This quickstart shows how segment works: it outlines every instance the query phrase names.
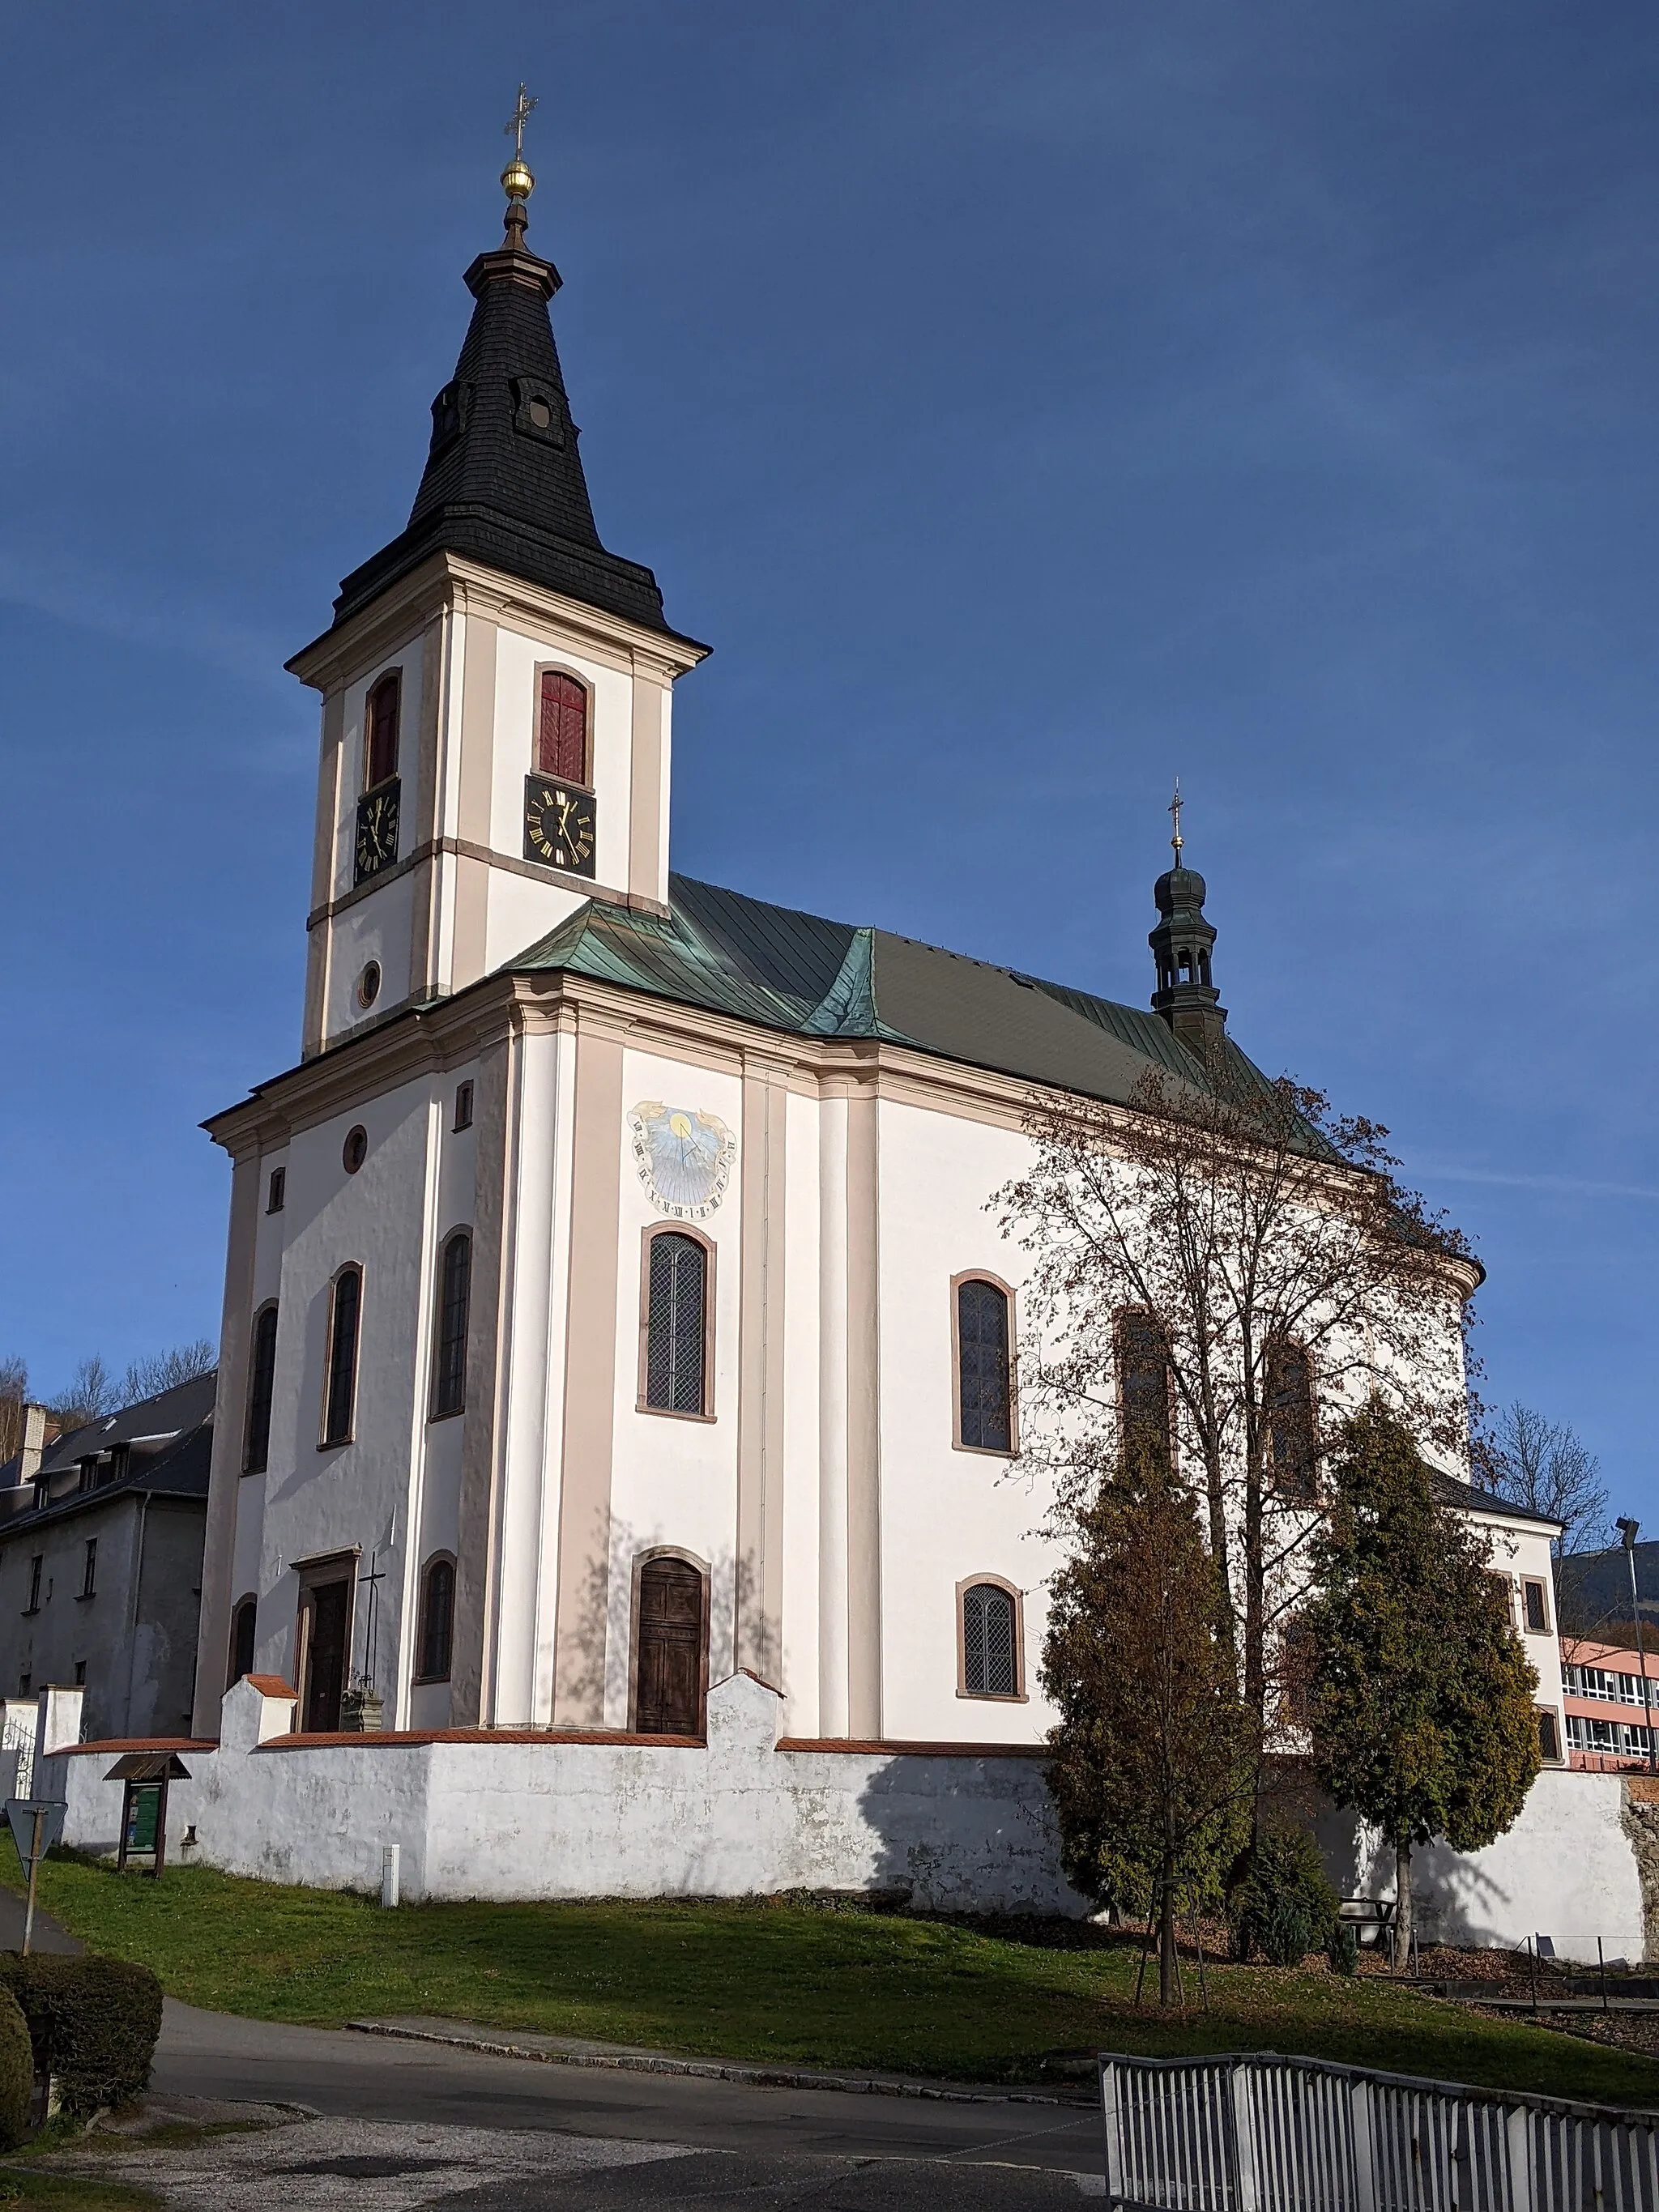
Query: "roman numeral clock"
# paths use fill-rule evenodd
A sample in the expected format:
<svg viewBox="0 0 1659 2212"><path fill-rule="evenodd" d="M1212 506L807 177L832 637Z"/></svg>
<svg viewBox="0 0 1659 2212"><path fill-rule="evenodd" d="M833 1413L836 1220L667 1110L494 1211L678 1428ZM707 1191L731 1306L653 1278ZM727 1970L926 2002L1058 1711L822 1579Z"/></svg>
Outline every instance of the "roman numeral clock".
<svg viewBox="0 0 1659 2212"><path fill-rule="evenodd" d="M532 774L526 783L524 856L528 860L588 878L594 876L596 849L595 805L593 793L539 774Z"/></svg>

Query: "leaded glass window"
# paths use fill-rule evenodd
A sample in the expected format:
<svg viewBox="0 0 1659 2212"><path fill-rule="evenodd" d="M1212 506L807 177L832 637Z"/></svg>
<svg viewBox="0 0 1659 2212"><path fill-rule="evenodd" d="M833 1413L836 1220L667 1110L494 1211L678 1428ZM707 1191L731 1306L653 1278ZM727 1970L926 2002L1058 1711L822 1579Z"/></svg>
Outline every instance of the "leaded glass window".
<svg viewBox="0 0 1659 2212"><path fill-rule="evenodd" d="M424 1578L420 1653L419 1678L425 1681L447 1680L451 1674L455 1583L454 1564L442 1556L428 1564Z"/></svg>
<svg viewBox="0 0 1659 2212"><path fill-rule="evenodd" d="M331 1308L325 1409L323 1442L326 1444L343 1443L350 1440L354 1408L362 1285L362 1271L353 1265L343 1269L336 1279Z"/></svg>
<svg viewBox="0 0 1659 2212"><path fill-rule="evenodd" d="M699 1415L706 1412L707 1302L708 1253L700 1241L679 1232L663 1231L651 1239L648 1264L645 1404L652 1409Z"/></svg>
<svg viewBox="0 0 1659 2212"><path fill-rule="evenodd" d="M459 1231L449 1237L443 1249L440 1291L438 1330L435 1354L433 1407L434 1417L458 1413L464 1407L470 1292L471 1239L468 1232Z"/></svg>
<svg viewBox="0 0 1659 2212"><path fill-rule="evenodd" d="M1018 1694L1015 1601L1011 1592L997 1584L986 1583L971 1585L963 1595L963 1687L969 1695L1012 1697Z"/></svg>
<svg viewBox="0 0 1659 2212"><path fill-rule="evenodd" d="M1009 1335L1009 1304L1006 1293L991 1281L969 1278L957 1285L957 1348L960 1443L966 1447L1005 1452L1012 1449L1012 1408Z"/></svg>
<svg viewBox="0 0 1659 2212"><path fill-rule="evenodd" d="M244 1465L246 1474L266 1472L274 1392L274 1380L278 1313L276 1304L264 1306L256 1316L250 1370L247 1419Z"/></svg>
<svg viewBox="0 0 1659 2212"><path fill-rule="evenodd" d="M1116 1347L1120 1411L1125 1447L1151 1448L1167 1460L1170 1453L1170 1377L1167 1347L1155 1318L1144 1311L1128 1310L1118 1316Z"/></svg>

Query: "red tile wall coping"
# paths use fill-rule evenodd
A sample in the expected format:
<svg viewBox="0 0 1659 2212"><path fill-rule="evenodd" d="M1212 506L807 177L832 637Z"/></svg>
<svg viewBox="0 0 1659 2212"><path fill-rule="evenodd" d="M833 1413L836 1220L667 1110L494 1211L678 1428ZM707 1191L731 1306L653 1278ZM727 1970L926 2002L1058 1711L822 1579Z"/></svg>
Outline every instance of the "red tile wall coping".
<svg viewBox="0 0 1659 2212"><path fill-rule="evenodd" d="M336 1747L404 1747L453 1743L707 1749L702 1738L605 1730L574 1731L539 1729L475 1729L290 1733L271 1738L254 1747L260 1752ZM900 1740L809 1739L780 1738L775 1749L793 1754L842 1754L987 1759L1045 1759L1050 1755L1048 1746L1005 1743L959 1743ZM216 1752L221 1746L216 1739L156 1738L107 1740L65 1747L54 1756L119 1753L137 1751Z"/></svg>
<svg viewBox="0 0 1659 2212"><path fill-rule="evenodd" d="M296 1732L272 1737L255 1747L260 1753L331 1747L402 1747L453 1743L527 1745L554 1747L570 1745L706 1749L704 1740L688 1736L613 1731L574 1731L547 1729L466 1728L425 1730L340 1732Z"/></svg>
<svg viewBox="0 0 1659 2212"><path fill-rule="evenodd" d="M219 1741L216 1739L160 1738L104 1740L67 1746L47 1755L52 1757L129 1753L136 1751L216 1753L220 1747Z"/></svg>
<svg viewBox="0 0 1659 2212"><path fill-rule="evenodd" d="M272 1675L252 1674L245 1678L252 1688L265 1697L290 1701L297 1700L297 1691L283 1678Z"/></svg>
<svg viewBox="0 0 1659 2212"><path fill-rule="evenodd" d="M1048 1759L1052 1753L1048 1745L951 1742L901 1740L810 1739L784 1738L778 1740L776 1750L793 1753L830 1753L879 1754L928 1757L996 1759Z"/></svg>

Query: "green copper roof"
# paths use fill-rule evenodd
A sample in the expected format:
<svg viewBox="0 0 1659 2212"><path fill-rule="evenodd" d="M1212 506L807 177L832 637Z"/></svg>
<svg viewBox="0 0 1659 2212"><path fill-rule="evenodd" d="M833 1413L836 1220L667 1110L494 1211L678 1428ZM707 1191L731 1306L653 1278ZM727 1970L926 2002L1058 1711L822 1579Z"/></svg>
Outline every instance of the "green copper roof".
<svg viewBox="0 0 1659 2212"><path fill-rule="evenodd" d="M512 973L564 971L798 1036L890 1041L959 1062L1109 1100L1126 1101L1150 1061L1199 1085L1205 1070L1158 1016L874 929L839 923L673 875L667 917L593 900L506 967ZM1256 1073L1230 1042L1236 1070Z"/></svg>

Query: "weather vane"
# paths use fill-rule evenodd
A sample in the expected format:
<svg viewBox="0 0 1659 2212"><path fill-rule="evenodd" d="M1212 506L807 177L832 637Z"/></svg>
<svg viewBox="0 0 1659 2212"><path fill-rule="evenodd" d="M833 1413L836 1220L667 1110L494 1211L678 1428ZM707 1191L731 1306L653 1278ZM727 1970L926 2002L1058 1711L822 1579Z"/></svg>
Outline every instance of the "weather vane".
<svg viewBox="0 0 1659 2212"><path fill-rule="evenodd" d="M513 117L504 126L504 134L514 138L514 152L500 180L509 202L505 219L507 240L511 246L521 246L527 222L527 201L536 181L523 157L524 125L538 102L520 82Z"/></svg>
<svg viewBox="0 0 1659 2212"><path fill-rule="evenodd" d="M515 159L521 162L523 158L523 137L525 125L530 114L538 105L538 98L528 94L526 86L522 82L518 88L517 99L513 116L504 126L504 135L514 137L515 143Z"/></svg>
<svg viewBox="0 0 1659 2212"><path fill-rule="evenodd" d="M1182 804L1178 776L1175 780L1174 794L1169 808L1173 823L1172 847L1175 854L1176 866L1180 866L1183 842L1181 831L1181 821Z"/></svg>

